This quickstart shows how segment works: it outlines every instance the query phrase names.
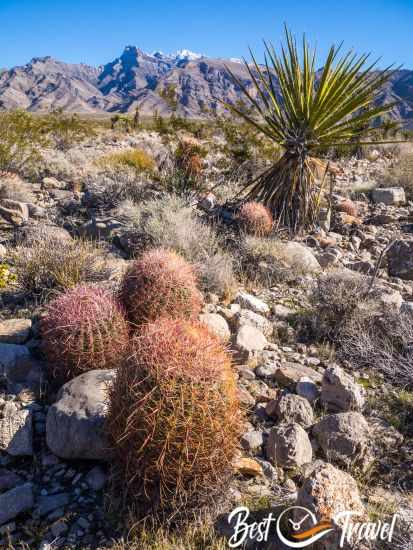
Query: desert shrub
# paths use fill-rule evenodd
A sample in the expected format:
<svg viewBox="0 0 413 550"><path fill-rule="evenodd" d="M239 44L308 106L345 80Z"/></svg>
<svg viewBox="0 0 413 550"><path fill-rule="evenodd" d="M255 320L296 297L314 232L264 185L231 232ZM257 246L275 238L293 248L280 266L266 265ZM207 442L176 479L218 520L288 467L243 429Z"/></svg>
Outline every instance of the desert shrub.
<svg viewBox="0 0 413 550"><path fill-rule="evenodd" d="M223 250L220 240L214 228L201 221L192 208L182 197L172 195L136 204L128 201L121 204L116 215L131 226L136 233L146 236L144 240L151 243L155 247L163 247L174 250L181 255L188 261L195 265L200 276L200 282L204 290L221 293L226 293L235 283L231 256Z"/></svg>
<svg viewBox="0 0 413 550"><path fill-rule="evenodd" d="M199 314L202 301L193 267L176 253L162 249L155 249L145 253L131 265L125 274L121 285L120 294L121 301L127 313L130 322L136 325L147 322L153 321L160 317L166 317L193 319Z"/></svg>
<svg viewBox="0 0 413 550"><path fill-rule="evenodd" d="M354 202L348 199L340 201L337 205L335 209L339 212L343 212L351 216L356 217L357 217L358 213L358 209Z"/></svg>
<svg viewBox="0 0 413 550"><path fill-rule="evenodd" d="M45 297L51 292L64 290L85 282L93 282L104 280L107 274L107 270L104 266L103 249L87 241L76 239L65 240L59 239L43 239L40 231L38 238L33 237L29 245L18 245L8 253L16 276L16 283L19 288L28 294Z"/></svg>
<svg viewBox="0 0 413 550"><path fill-rule="evenodd" d="M20 110L4 112L0 112L0 170L20 172L23 168L27 171L33 170L36 163L41 159L40 148L48 144L48 139L41 121L26 111Z"/></svg>
<svg viewBox="0 0 413 550"><path fill-rule="evenodd" d="M380 187L392 187L390 186L402 187L405 191L407 200L413 200L413 154L412 150L401 154L395 163L382 176L378 185Z"/></svg>
<svg viewBox="0 0 413 550"><path fill-rule="evenodd" d="M94 207L110 209L117 207L124 201L133 201L137 203L143 200L148 193L148 185L146 180L142 175L137 175L134 170L129 169L118 172L111 170L107 171L102 175L96 175L88 177L85 184L86 191L83 200L89 207Z"/></svg>
<svg viewBox="0 0 413 550"><path fill-rule="evenodd" d="M370 303L370 307L359 308L342 324L341 329L337 334L336 339L338 346L338 356L350 362L354 368L371 368L385 375L386 380L409 389L413 389L413 329L412 316L407 313L400 313L390 309L384 311Z"/></svg>
<svg viewBox="0 0 413 550"><path fill-rule="evenodd" d="M31 203L35 201L35 198L30 185L15 174L4 172L0 173L0 199L9 199L27 203Z"/></svg>
<svg viewBox="0 0 413 550"><path fill-rule="evenodd" d="M44 126L45 130L55 147L59 150L65 151L76 144L94 135L94 132L91 123L81 119L77 114L69 114L64 112L63 109L59 108L51 111L51 113L44 117Z"/></svg>
<svg viewBox="0 0 413 550"><path fill-rule="evenodd" d="M236 385L229 356L217 339L203 326L185 321L164 319L143 327L133 342L132 351L118 370L116 381L111 389L107 427L113 441L116 458L123 475L123 484L138 510L145 515L150 508L162 513L189 514L194 506L199 507L212 497L222 492L231 473L231 462L235 453L242 424L236 390Z"/></svg>
<svg viewBox="0 0 413 550"><path fill-rule="evenodd" d="M150 173L154 171L155 167L155 163L152 157L143 150L130 148L132 149L126 149L122 151L108 154L100 158L96 161L97 166L104 169L131 169L138 174L143 173Z"/></svg>
<svg viewBox="0 0 413 550"><path fill-rule="evenodd" d="M242 228L248 233L258 236L263 236L268 234L271 232L273 225L273 218L268 208L256 202L248 202L242 205L238 213L238 220Z"/></svg>
<svg viewBox="0 0 413 550"><path fill-rule="evenodd" d="M61 295L48 305L46 315L41 321L40 327L42 339L42 347L51 366L54 377L60 381L65 382L86 371L93 369L109 369L117 367L129 342L128 326L120 307L110 293L100 288L88 286L78 286Z"/></svg>
<svg viewBox="0 0 413 550"><path fill-rule="evenodd" d="M323 338L335 339L344 326L360 307L367 296L369 285L369 280L364 276L355 272L347 271L337 271L324 274L318 278L317 284L311 297L311 302L314 308L315 314L315 322L314 327L318 337Z"/></svg>

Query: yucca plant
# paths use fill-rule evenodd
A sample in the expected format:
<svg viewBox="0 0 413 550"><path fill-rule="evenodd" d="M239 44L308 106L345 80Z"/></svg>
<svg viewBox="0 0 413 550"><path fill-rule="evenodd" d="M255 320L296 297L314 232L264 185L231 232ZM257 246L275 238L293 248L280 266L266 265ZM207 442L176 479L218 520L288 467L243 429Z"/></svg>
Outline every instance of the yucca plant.
<svg viewBox="0 0 413 550"><path fill-rule="evenodd" d="M271 210L278 225L285 225L293 234L316 225L328 165L318 157L332 147L354 146L354 137L362 145L368 144L381 125L375 122L395 104L393 103L377 107L375 101L383 85L393 73L391 66L380 72L375 70L377 61L368 65L369 54L357 55L351 51L339 58L340 46L331 47L323 68L318 72L315 67L315 51L311 50L304 36L301 60L295 39L286 27L286 46L281 48L281 54L277 55L272 44L265 43L265 64L260 67L251 51L252 63L243 60L252 82L253 92L228 69L233 80L242 91L252 108L252 114L226 102L225 106L255 127L260 132L281 146L285 153L270 168L243 189L246 199L261 202Z"/></svg>

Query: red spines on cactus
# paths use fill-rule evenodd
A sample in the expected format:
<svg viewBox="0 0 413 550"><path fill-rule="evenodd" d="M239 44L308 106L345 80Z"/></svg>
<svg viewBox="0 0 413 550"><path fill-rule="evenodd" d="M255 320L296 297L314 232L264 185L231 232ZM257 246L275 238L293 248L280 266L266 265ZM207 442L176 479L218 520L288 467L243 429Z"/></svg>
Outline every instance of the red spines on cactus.
<svg viewBox="0 0 413 550"><path fill-rule="evenodd" d="M343 200L337 204L337 211L346 213L347 214L353 217L357 217L358 215L358 209L356 204L352 201L348 199Z"/></svg>
<svg viewBox="0 0 413 550"><path fill-rule="evenodd" d="M260 236L268 235L272 231L273 225L273 218L268 208L259 203L251 201L242 205L238 213L238 219L244 230L253 235Z"/></svg>
<svg viewBox="0 0 413 550"><path fill-rule="evenodd" d="M120 306L109 292L100 288L89 286L78 286L60 296L48 305L46 316L41 320L40 329L43 341L43 348L52 368L52 373L59 381L64 382L86 371L93 369L108 369L117 367L128 344L129 338L128 325Z"/></svg>
<svg viewBox="0 0 413 550"><path fill-rule="evenodd" d="M231 367L231 359L216 336L212 335L205 326L187 321L164 318L142 327L132 342L131 351L118 370L116 380L111 390L107 426L113 442L116 457L123 475L123 481L131 496L146 509L152 505L167 511L185 503L184 510L190 510L192 500L196 499L197 504L221 490L232 469L231 463L237 447L242 421L237 394L235 377Z"/></svg>
<svg viewBox="0 0 413 550"><path fill-rule="evenodd" d="M125 274L121 285L120 298L131 323L138 325L162 317L183 318L192 319L198 316L202 304L201 295L197 287L196 277L193 267L180 256L174 252L162 249L154 249L146 253L132 264Z"/></svg>

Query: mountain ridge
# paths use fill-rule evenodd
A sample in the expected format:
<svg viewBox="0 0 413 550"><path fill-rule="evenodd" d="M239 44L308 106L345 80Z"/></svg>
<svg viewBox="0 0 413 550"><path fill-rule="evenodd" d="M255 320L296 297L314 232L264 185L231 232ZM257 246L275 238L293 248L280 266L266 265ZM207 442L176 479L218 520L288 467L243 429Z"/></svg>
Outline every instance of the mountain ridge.
<svg viewBox="0 0 413 550"><path fill-rule="evenodd" d="M62 62L50 56L34 57L28 64L0 71L0 110L21 108L34 112L48 111L52 108L62 108L69 112L92 113L132 112L138 107L143 116L150 116L157 112L164 117L173 113L190 118L206 118L213 112L222 113L224 108L217 99L224 101L235 102L242 99L242 93L230 77L227 67L254 92L250 77L243 64L237 59L213 58L184 49L171 54L164 54L158 50L149 54L135 46L126 46L122 54L112 61L98 67L82 63L75 64ZM407 128L413 129L413 70L401 69L395 72L378 97L378 105L388 101L398 101L390 114L393 119L403 121Z"/></svg>

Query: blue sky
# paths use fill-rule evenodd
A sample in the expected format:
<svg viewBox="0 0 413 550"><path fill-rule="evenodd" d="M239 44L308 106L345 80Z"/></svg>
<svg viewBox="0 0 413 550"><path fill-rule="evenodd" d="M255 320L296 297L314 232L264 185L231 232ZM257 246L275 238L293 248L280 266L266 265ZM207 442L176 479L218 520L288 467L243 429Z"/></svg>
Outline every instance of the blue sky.
<svg viewBox="0 0 413 550"><path fill-rule="evenodd" d="M167 53L185 48L214 57L241 57L248 54L248 45L258 54L263 50L261 39L265 38L279 44L285 22L298 37L305 32L312 43L317 43L320 66L329 44L343 40L347 48L354 48L359 52L371 51L376 56L382 56L381 66L395 62L413 70L413 0L334 0L238 1L209 0L204 2L131 0L106 1L102 0L19 0L0 0L0 68L24 64L33 57L49 55L66 62L83 62L96 65L108 62L119 56L127 44L135 45L149 52L159 49Z"/></svg>

